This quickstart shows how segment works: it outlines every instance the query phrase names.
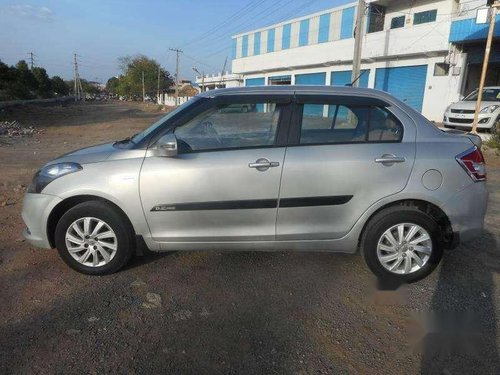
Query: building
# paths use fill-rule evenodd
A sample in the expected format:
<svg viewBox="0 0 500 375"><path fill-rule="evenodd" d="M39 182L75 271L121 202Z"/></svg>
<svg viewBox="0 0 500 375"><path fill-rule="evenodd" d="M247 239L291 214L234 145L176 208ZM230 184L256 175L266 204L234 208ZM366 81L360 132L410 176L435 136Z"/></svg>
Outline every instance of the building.
<svg viewBox="0 0 500 375"><path fill-rule="evenodd" d="M484 46L488 25L475 23L477 9L485 6L487 0L366 0L367 8L365 12L365 33L362 44L362 73L359 79L359 86L380 89L389 92L423 113L429 120L440 121L447 106L478 86L479 70L484 54ZM357 2L236 35L232 39L232 73L241 77L241 85L272 85L295 84L342 85L351 83L354 36ZM495 46L492 53L487 84L500 84L500 49ZM496 37L500 36L500 18L497 18Z"/></svg>
<svg viewBox="0 0 500 375"><path fill-rule="evenodd" d="M231 73L226 71L224 74L219 73L213 74L206 74L202 76L196 76L196 83L198 84L202 91L206 91L215 89L219 88L234 87L238 87L242 85L243 81L242 77L240 75Z"/></svg>

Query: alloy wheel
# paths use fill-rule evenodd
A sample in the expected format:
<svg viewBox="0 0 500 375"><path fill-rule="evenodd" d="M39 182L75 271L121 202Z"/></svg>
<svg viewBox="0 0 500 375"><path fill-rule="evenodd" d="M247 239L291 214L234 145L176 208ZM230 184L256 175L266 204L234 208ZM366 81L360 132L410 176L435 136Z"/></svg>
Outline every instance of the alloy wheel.
<svg viewBox="0 0 500 375"><path fill-rule="evenodd" d="M65 239L66 246L69 253L76 261L83 265L90 267L98 267L106 265L113 259L116 254L117 248L117 238L115 232L107 223L100 219L93 217L83 217L73 222L68 228L66 232Z"/></svg>
<svg viewBox="0 0 500 375"><path fill-rule="evenodd" d="M432 240L429 233L422 227L416 224L410 223L401 223L393 226L384 232L379 239L377 246L377 257L382 266L389 271L396 274L408 274L413 273L421 269L428 261L432 253Z"/></svg>

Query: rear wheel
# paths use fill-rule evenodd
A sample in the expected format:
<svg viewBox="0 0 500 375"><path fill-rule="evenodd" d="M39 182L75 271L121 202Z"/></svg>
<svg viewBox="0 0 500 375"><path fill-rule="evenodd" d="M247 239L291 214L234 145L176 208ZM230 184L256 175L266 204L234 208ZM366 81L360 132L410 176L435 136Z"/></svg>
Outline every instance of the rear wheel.
<svg viewBox="0 0 500 375"><path fill-rule="evenodd" d="M129 261L133 254L135 244L133 230L118 210L111 205L103 202L92 201L79 204L67 211L58 222L55 233L55 243L61 257L68 265L79 272L94 275L104 275L118 271Z"/></svg>
<svg viewBox="0 0 500 375"><path fill-rule="evenodd" d="M432 272L441 260L443 253L443 247L439 225L432 217L412 207L392 207L377 214L367 225L362 242L362 248L365 260L370 269L380 278L389 279L403 283L413 282L423 279Z"/></svg>

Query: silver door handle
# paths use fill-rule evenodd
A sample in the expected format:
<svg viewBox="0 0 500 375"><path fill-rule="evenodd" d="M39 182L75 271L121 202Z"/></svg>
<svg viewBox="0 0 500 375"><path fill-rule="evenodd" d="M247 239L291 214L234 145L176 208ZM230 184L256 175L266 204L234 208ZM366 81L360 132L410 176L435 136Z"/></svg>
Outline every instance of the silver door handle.
<svg viewBox="0 0 500 375"><path fill-rule="evenodd" d="M266 170L271 167L277 167L280 165L279 162L272 162L267 159L263 158L256 160L256 162L250 163L249 162L248 167L252 168L256 168L258 170L263 171L261 170Z"/></svg>
<svg viewBox="0 0 500 375"><path fill-rule="evenodd" d="M388 163L386 164L393 163L401 163L406 161L405 157L401 157L390 154L385 154L380 157L375 159L375 162L378 163Z"/></svg>

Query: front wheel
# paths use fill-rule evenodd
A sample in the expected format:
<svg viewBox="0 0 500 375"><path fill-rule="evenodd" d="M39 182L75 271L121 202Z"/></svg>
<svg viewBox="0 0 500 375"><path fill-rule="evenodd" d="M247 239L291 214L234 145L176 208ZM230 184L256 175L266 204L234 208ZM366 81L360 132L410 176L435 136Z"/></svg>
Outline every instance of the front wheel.
<svg viewBox="0 0 500 375"><path fill-rule="evenodd" d="M439 263L443 254L443 247L439 225L432 217L412 207L392 207L377 214L367 225L362 241L363 255L368 266L378 277L404 283L411 283L422 279L429 275Z"/></svg>
<svg viewBox="0 0 500 375"><path fill-rule="evenodd" d="M55 243L61 257L70 267L81 273L93 275L102 275L114 273L120 269L129 261L133 254L135 244L133 231L118 210L111 205L104 202L88 201L77 205L66 212L57 223L55 234Z"/></svg>
<svg viewBox="0 0 500 375"><path fill-rule="evenodd" d="M499 127L500 121L500 114L494 123L493 123L492 127L488 129L488 132L491 134L496 134Z"/></svg>

